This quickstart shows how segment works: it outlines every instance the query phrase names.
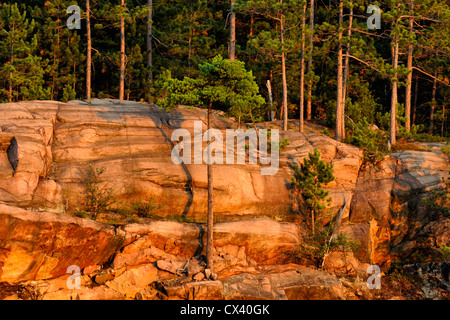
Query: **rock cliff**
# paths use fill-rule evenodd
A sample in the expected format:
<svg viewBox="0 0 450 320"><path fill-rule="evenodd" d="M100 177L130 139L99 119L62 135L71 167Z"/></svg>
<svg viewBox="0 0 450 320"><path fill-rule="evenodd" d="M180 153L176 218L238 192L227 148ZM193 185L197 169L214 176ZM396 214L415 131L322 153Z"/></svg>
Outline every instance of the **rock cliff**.
<svg viewBox="0 0 450 320"><path fill-rule="evenodd" d="M170 140L174 130L181 128L193 133L195 120L205 124L206 113L200 109L180 107L171 112L165 112L157 107L133 102L94 99L90 103L82 102L61 103L37 101L0 105L0 282L31 287L46 299L88 299L157 298L162 299L245 298L295 299L322 298L337 299L370 298L364 278L367 264L378 264L385 272L397 258L406 259L419 250L435 250L440 245L449 246L449 219L431 217L424 201L430 191L442 187L441 178L448 176L449 156L433 152L404 152L390 155L375 166L363 166L362 153L357 147L337 142L319 133L280 132L280 140L287 139L290 144L280 153L280 167L276 175L262 176L259 165L241 164L214 165L214 184L216 224L214 228L215 262L215 279L206 281L203 260L206 226L201 222L205 220L207 196L206 166L201 164L175 165L170 157L175 141ZM292 264L288 252L303 240L304 229L301 223L295 223L290 187L291 163L300 161L317 147L325 160L334 164L335 181L327 185L332 201L328 211L335 215L345 202L349 203L343 216L341 232L360 242L360 252L349 268L347 260L337 256L324 264L328 271L338 274L344 270L358 276L352 280L340 280L326 272ZM104 168L104 186L112 189L118 198L117 206L141 199L154 198L163 206L158 212L160 219L128 224L107 224L72 216L82 209L83 193L82 177L89 163ZM82 271L82 291L67 289L67 267L76 264ZM213 125L222 131L237 128L236 122L214 113ZM260 128L270 128L276 124L261 124ZM175 222L173 218L197 222Z"/></svg>

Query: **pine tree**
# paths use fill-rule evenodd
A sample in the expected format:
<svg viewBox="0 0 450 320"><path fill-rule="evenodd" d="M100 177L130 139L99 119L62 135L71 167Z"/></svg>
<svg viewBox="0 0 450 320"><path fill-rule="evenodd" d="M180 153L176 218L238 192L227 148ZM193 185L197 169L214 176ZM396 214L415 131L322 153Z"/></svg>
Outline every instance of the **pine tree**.
<svg viewBox="0 0 450 320"><path fill-rule="evenodd" d="M252 0L245 1L241 0L236 2L236 6L241 11L252 14L259 15L276 23L278 32L279 44L277 45L273 39L263 45L272 47L276 46L278 53L281 57L282 93L283 130L286 131L288 127L288 98L287 71L286 63L288 50L291 45L288 43L287 36L287 30L292 31L301 19L297 9L305 4L303 0L266 0L262 1ZM269 32L261 32L260 37L268 38Z"/></svg>
<svg viewBox="0 0 450 320"><path fill-rule="evenodd" d="M44 86L44 75L46 71L41 57L37 56L38 48L37 34L33 34L35 27L35 21L27 19L27 12L24 10L20 10L19 5L16 3L11 5L7 4L2 4L0 10L0 55L5 62L0 65L0 75L3 80L3 84L0 90L0 97L4 97L3 101L37 100L42 99L48 99L50 92L50 88Z"/></svg>
<svg viewBox="0 0 450 320"><path fill-rule="evenodd" d="M219 54L209 62L206 62L199 65L200 78L194 79L185 76L182 80L172 78L170 72L166 72L164 76L157 80L157 84L160 88L165 97L159 100L157 104L169 110L179 104L185 104L204 108L208 108L208 130L211 129L211 123L212 105L219 103L223 104L228 102L230 109L241 110L245 108L259 107L264 103L264 99L258 94L258 88L254 80L252 73L245 70L244 63L238 60L232 61L228 59L223 59ZM212 165L208 160L207 164L208 180L207 250L207 264L208 268L213 269L212 261L213 231L214 214L213 213L213 174Z"/></svg>
<svg viewBox="0 0 450 320"><path fill-rule="evenodd" d="M300 166L294 165L293 170L293 175L291 185L299 194L300 206L303 215L308 216L310 220L310 227L314 236L315 224L315 220L325 207L325 201L329 202L332 199L328 198L329 192L322 187L334 180L333 171L333 165L320 159L320 153L316 147L313 153L309 153L309 157L305 157L302 164Z"/></svg>

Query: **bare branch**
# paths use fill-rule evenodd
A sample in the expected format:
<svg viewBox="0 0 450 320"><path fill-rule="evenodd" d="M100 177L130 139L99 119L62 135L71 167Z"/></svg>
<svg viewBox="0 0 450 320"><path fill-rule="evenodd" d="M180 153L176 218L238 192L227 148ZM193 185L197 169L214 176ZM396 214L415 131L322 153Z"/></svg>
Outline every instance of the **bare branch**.
<svg viewBox="0 0 450 320"><path fill-rule="evenodd" d="M440 83L448 87L450 87L450 83L444 81L430 74L419 68L415 67L411 68L414 70L414 69L428 76L429 77L430 77Z"/></svg>
<svg viewBox="0 0 450 320"><path fill-rule="evenodd" d="M356 60L360 62L374 70L381 73L381 71L369 63L354 56L353 55L343 54L343 57L348 57Z"/></svg>

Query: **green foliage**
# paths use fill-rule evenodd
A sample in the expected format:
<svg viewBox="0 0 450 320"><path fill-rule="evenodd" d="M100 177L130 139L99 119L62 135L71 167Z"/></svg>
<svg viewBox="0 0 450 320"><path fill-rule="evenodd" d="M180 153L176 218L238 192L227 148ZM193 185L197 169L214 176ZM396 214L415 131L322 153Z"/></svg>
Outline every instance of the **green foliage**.
<svg viewBox="0 0 450 320"><path fill-rule="evenodd" d="M310 49L309 6L308 0L306 28L302 30L302 7L305 0L235 0L235 8L238 18L236 41L236 56L245 66L246 72L251 72L253 80L234 91L234 100L230 92L219 92L218 88L223 88L220 75L203 75L200 65L218 55L228 57L230 1L199 1L163 0L153 2L152 37L153 41L152 72L155 78L164 79L169 69L171 78L182 80L184 76L208 82L186 84L185 91L192 87L197 88L189 99L178 86L176 94L183 96L185 102L209 105L211 94L198 87L215 82L216 92L221 98L214 97L214 108L226 111L241 123L261 121L268 118L267 105L262 101L239 101L238 92L248 97L244 90L254 91L253 85L260 91L256 94L268 99L266 81L271 80L273 103L276 118L281 118L282 92L281 54L285 52L289 117L298 117L301 45L305 45L306 72L305 83L312 86L311 98L313 120L323 120L331 128L335 123L338 15L338 4L315 5L313 33L314 49ZM350 56L346 91L345 114L358 124L365 118L386 132L390 125L391 84L397 81L399 85L398 122L399 136L408 137L402 125L404 121L404 91L402 87L406 85L408 44L413 44L413 67L425 72L413 72L413 103L415 114L415 124L426 125L425 131L430 132L430 106L434 106L434 132L448 138L448 106L450 94L448 83L450 48L450 12L448 0L425 0L416 4L410 13L409 1L382 1L374 4L379 5L383 12L382 33L367 30L366 19L353 19L351 36L347 33L349 22L349 10L352 6L354 17L367 16L367 1L343 1L344 9L342 44ZM76 2L68 0L17 0L3 2L0 7L0 102L42 99L65 101L84 98L86 90L86 42L84 2L78 2L82 12L81 30L69 30L66 26L68 15L65 9ZM125 18L126 60L125 86L126 98L134 101L164 99L164 92L157 97L158 87L148 79L147 53L147 1L126 0L126 8L121 8L119 1L91 0L92 54L92 96L98 98L117 98L119 83L119 22L121 17ZM393 69L391 45L396 38L399 42L400 59L398 68ZM413 138L417 141L438 141L437 137L419 131ZM432 102L433 77L436 70L438 79L435 98ZM409 16L414 16L413 32L409 31ZM177 103L179 96L168 99L168 104ZM281 19L284 25L283 44L281 38ZM346 126L352 131L352 124L346 119ZM417 82L420 89L416 94L414 86ZM10 98L9 83L13 90Z"/></svg>
<svg viewBox="0 0 450 320"><path fill-rule="evenodd" d="M361 77L357 74L352 74L348 79L347 97L345 107L345 112L347 116L357 123L361 122L364 118L370 123L375 123L376 117L375 119L376 110L380 110L380 106L377 103L373 93L371 92L369 83L362 81ZM347 119L346 125L351 131L352 126Z"/></svg>
<svg viewBox="0 0 450 320"><path fill-rule="evenodd" d="M442 245L441 244L440 249L443 255L443 260L445 261L450 259L450 247Z"/></svg>
<svg viewBox="0 0 450 320"><path fill-rule="evenodd" d="M290 146L290 141L287 139L283 139L280 143L280 151L283 150L285 150L286 149L289 144Z"/></svg>
<svg viewBox="0 0 450 320"><path fill-rule="evenodd" d="M289 144L290 146L290 142L289 139L285 138L280 142L275 142L275 146L279 145L278 146L278 150L279 154L286 149ZM268 130L267 133L267 149L269 153L272 149L271 135L271 130Z"/></svg>
<svg viewBox="0 0 450 320"><path fill-rule="evenodd" d="M449 154L450 152L450 145L446 145L446 146L441 147L441 152L445 154Z"/></svg>
<svg viewBox="0 0 450 320"><path fill-rule="evenodd" d="M373 164L383 159L384 155L387 151L387 140L384 135L384 132L375 128L370 125L364 116L361 121L355 125L353 132L351 134L351 143L359 147L363 150L364 158L365 161Z"/></svg>
<svg viewBox="0 0 450 320"><path fill-rule="evenodd" d="M240 123L254 120L253 114L264 105L265 101L259 94L259 90L251 71L246 71L244 62L238 61L232 61L223 57L218 55L209 62L205 62L199 65L199 77L195 79L184 77L183 80L173 79L171 75L170 71L166 71L155 83L157 90L162 97L158 101L158 105L166 109L170 109L179 104L182 104L205 108L210 105L223 106L231 116L238 118Z"/></svg>
<svg viewBox="0 0 450 320"><path fill-rule="evenodd" d="M206 219L202 219L190 218L183 216L168 216L164 219L166 219L170 221L182 222L191 223L207 223Z"/></svg>
<svg viewBox="0 0 450 320"><path fill-rule="evenodd" d="M427 128L423 125L413 125L410 130L410 132L406 132L406 130L402 126L400 127L399 138L409 138L414 140L418 142L442 142L448 140L448 138L443 137L431 134L430 133L425 131Z"/></svg>
<svg viewBox="0 0 450 320"><path fill-rule="evenodd" d="M332 134L330 133L328 128L326 126L321 132L321 134L323 134L329 137L332 137Z"/></svg>
<svg viewBox="0 0 450 320"><path fill-rule="evenodd" d="M0 95L0 101L6 102L10 99L13 101L48 99L50 88L44 88L44 75L46 71L42 58L38 54L38 39L35 33L36 22L27 18L27 12L19 7L17 3L10 5L4 2L0 7ZM9 91L10 85L12 90L11 95Z"/></svg>
<svg viewBox="0 0 450 320"><path fill-rule="evenodd" d="M424 199L427 206L435 215L449 217L450 215L450 177L447 177L447 179L442 178L442 182L446 185L443 189L439 190L432 190L431 195Z"/></svg>
<svg viewBox="0 0 450 320"><path fill-rule="evenodd" d="M299 202L301 213L305 216L311 216L311 228L314 229L314 215L320 214L322 209L326 207L325 202L330 202L331 198L328 197L330 191L324 190L323 186L334 180L333 171L333 165L320 159L320 153L316 147L313 153L309 153L309 157L305 157L299 168L295 163L293 166L293 175L291 185L298 194Z"/></svg>
<svg viewBox="0 0 450 320"><path fill-rule="evenodd" d="M150 199L146 200L137 200L132 202L130 207L131 213L137 215L138 217L147 218L154 217L158 210L162 208L163 207L159 204L157 202L152 196Z"/></svg>
<svg viewBox="0 0 450 320"><path fill-rule="evenodd" d="M295 260L306 259L313 262L317 268L321 268L326 255L333 251L348 252L357 252L360 245L360 241L349 240L344 234L340 234L330 242L330 238L333 230L333 224L331 223L323 227L320 223L316 223L315 231L313 234L310 229L306 236L298 246L289 253Z"/></svg>
<svg viewBox="0 0 450 320"><path fill-rule="evenodd" d="M115 196L112 188L107 188L102 185L104 181L101 178L105 171L105 167L94 168L92 164L89 164L85 172L82 181L85 190L84 191L85 200L84 203L85 211L91 213L94 220L96 220L99 213L109 210L112 204L115 203Z"/></svg>

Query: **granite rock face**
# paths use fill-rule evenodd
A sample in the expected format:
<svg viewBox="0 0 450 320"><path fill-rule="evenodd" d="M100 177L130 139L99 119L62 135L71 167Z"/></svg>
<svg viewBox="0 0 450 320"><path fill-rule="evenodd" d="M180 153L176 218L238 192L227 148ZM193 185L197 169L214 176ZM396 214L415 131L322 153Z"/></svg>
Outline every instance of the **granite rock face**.
<svg viewBox="0 0 450 320"><path fill-rule="evenodd" d="M101 264L107 261L112 254L120 247L124 239L124 232L117 230L110 226L90 220L52 213L28 211L15 207L0 205L0 281L10 282L14 283L27 280L38 280L58 277L66 274L69 266L76 265L81 269L87 266Z"/></svg>
<svg viewBox="0 0 450 320"><path fill-rule="evenodd" d="M169 113L152 106L133 102L93 99L91 103L26 102L2 105L2 116L0 123L4 135L12 135L17 141L17 167L14 171L4 155L0 157L3 177L0 181L0 201L16 206L56 212L81 210L83 188L81 181L89 164L105 168L104 185L113 189L119 200L125 203L138 199L153 197L163 204L160 214L190 218L204 218L207 196L206 164L173 164L171 153L177 141L172 141L172 133L177 129L187 129L194 137L194 122L199 121L205 128L206 114L203 110L181 107ZM361 163L361 151L354 147L339 143L322 134L286 132L280 134L280 139L289 139L289 145L280 154L280 167L276 175L261 175L260 165L244 164L214 165L215 212L217 217L226 220L246 217L283 215L290 212L290 164L300 161L317 147L322 154L322 158L333 163L335 167L336 183L329 188L333 199L332 207L337 211L343 203L343 197L351 199ZM225 130L237 128L237 123L214 114L213 124L226 136Z"/></svg>
<svg viewBox="0 0 450 320"><path fill-rule="evenodd" d="M227 164L214 166L214 207L216 222L214 227L215 269L213 274L207 274L202 257L205 253L206 227L204 223L185 223L164 219L168 218L206 220L207 188L206 164L177 165L172 161L171 151L180 141L171 137L176 129L186 129L193 136L196 121L200 121L205 130L206 111L181 106L171 112L165 112L157 107L133 102L93 99L91 103L79 102L64 103L36 101L1 105L0 119L0 283L24 284L45 280L54 284L46 293L47 299L120 299L175 298L202 299L211 291L216 299L237 298L315 299L320 296L332 299L369 297L361 284L344 282L329 274L292 264L288 252L302 242L305 230L301 223L280 222L293 215L293 195L290 187L292 164L299 162L317 147L323 159L333 164L335 181L326 186L332 199L328 210L333 215L347 203L340 230L351 239L359 240L361 251L350 258L333 252L323 266L331 272L362 275L367 264L376 264L387 270L394 259L408 257L419 249L449 246L449 219L444 217L437 219L431 216L424 201L431 191L444 187L440 179L448 176L449 158L441 153L409 151L390 155L375 166L363 166L361 150L317 133L280 132L280 140L287 139L290 143L281 151L278 172L274 175L261 175L261 166L257 164ZM83 209L83 177L89 164L105 169L103 186L112 188L118 199L117 205L125 205L134 200L153 198L163 205L158 213L160 220L116 226L74 217L73 213ZM67 268L72 265L80 266L85 289L75 294L66 288ZM225 130L238 128L236 122L214 113L213 122L225 137ZM186 283L166 284L180 277L190 279ZM271 124L261 124L259 128L268 128Z"/></svg>
<svg viewBox="0 0 450 320"><path fill-rule="evenodd" d="M438 190L444 187L442 179L449 177L449 157L443 153L409 151L388 155L378 166L366 168L360 172L356 186L355 194L352 201L349 222L343 229L349 235L360 239L370 254L366 258L376 264L388 268L394 256L403 258L424 246L448 245L450 240L447 227L450 219L445 217L433 218L425 200L429 195L431 190Z"/></svg>

